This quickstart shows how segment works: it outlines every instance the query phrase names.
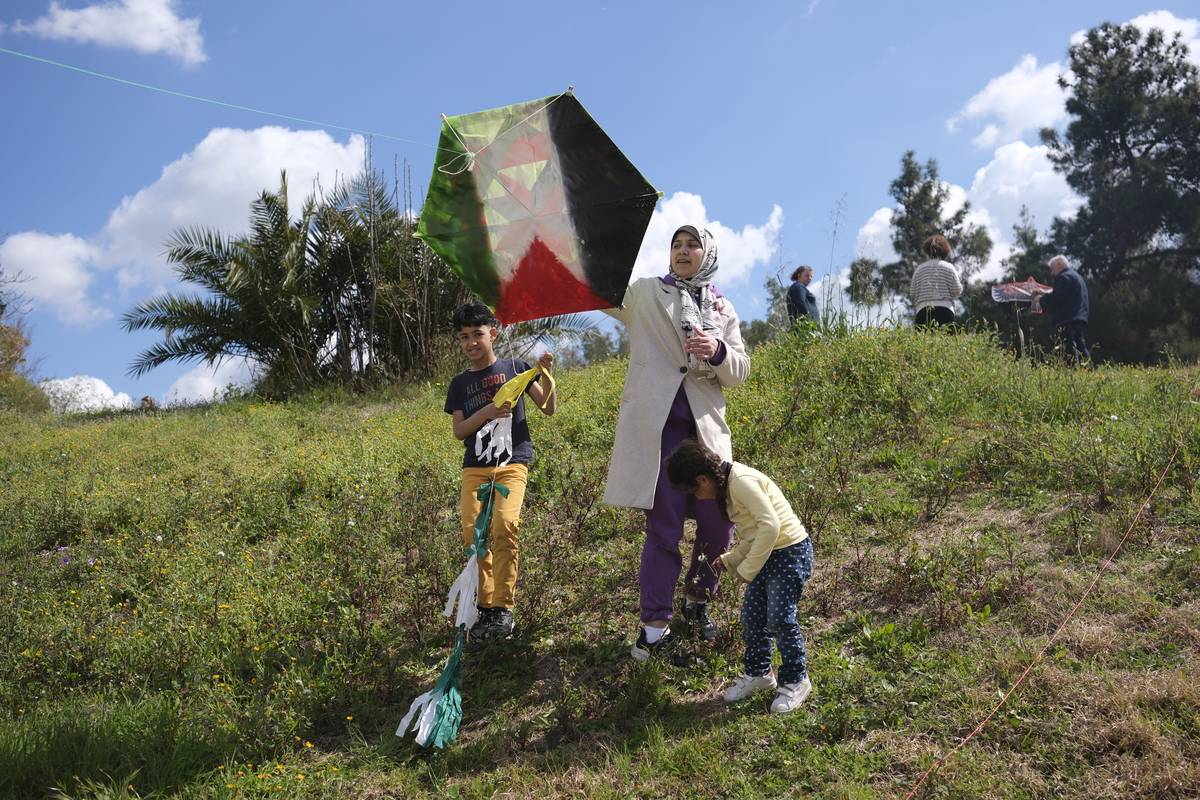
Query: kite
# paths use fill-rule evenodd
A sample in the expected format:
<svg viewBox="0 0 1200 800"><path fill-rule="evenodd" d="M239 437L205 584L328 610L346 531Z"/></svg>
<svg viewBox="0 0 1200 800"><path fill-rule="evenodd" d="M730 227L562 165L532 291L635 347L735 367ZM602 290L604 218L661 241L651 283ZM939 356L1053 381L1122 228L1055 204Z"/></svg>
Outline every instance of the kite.
<svg viewBox="0 0 1200 800"><path fill-rule="evenodd" d="M997 302L1032 302L1039 293L1047 293L1052 292L1052 287L1040 283L1030 276L1024 282L1012 282L993 286L991 292L993 300Z"/></svg>
<svg viewBox="0 0 1200 800"><path fill-rule="evenodd" d="M505 324L620 305L647 226L660 195L598 125L569 89L563 94L486 111L442 118L439 151L416 233Z"/></svg>
<svg viewBox="0 0 1200 800"><path fill-rule="evenodd" d="M1024 281L993 285L991 292L993 300L997 302L1022 303L1030 303L1029 313L1037 315L1042 313L1041 303L1041 296L1053 292L1052 287L1040 283L1030 276ZM1013 306L1018 342L1018 356L1024 359L1026 351L1025 333L1020 323L1020 305Z"/></svg>

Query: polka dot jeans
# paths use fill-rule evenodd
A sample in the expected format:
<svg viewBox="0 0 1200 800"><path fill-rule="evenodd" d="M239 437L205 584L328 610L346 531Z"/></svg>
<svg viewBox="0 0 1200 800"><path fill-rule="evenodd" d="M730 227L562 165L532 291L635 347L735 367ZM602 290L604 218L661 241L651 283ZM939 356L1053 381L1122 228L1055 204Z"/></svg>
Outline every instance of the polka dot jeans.
<svg viewBox="0 0 1200 800"><path fill-rule="evenodd" d="M772 637L778 646L782 661L778 676L778 684L792 684L800 682L806 675L807 659L803 636L796 617L796 605L801 596L804 584L811 576L813 568L813 551L810 538L801 542L772 552L762 568L746 588L741 615L741 622L746 650L744 658L745 674L753 676L765 675L770 671Z"/></svg>

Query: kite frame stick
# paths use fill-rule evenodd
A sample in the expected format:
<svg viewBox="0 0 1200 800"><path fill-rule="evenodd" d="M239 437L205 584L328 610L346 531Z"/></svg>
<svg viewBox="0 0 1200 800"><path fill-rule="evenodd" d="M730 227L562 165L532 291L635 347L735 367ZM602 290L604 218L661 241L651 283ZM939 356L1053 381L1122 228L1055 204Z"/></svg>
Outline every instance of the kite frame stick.
<svg viewBox="0 0 1200 800"><path fill-rule="evenodd" d="M459 153L444 164L437 167L438 171L451 176L456 176L472 169L477 156L502 137L546 109L556 101L567 95L573 95L573 85L569 85L565 91L555 96L548 102L536 109L524 118L497 134L486 144L477 151L471 151L458 132L450 123L446 113L440 115L443 125L452 132L465 152ZM463 166L457 169L449 169L460 159L465 159ZM437 148L445 151L450 148Z"/></svg>

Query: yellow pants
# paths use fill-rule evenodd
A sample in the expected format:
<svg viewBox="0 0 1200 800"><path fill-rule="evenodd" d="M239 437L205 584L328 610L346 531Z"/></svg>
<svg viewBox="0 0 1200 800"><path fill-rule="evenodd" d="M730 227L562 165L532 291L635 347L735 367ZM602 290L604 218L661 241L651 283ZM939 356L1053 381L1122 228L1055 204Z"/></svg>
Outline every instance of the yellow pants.
<svg viewBox="0 0 1200 800"><path fill-rule="evenodd" d="M513 464L498 468L486 467L464 468L460 501L464 545L469 547L473 542L475 521L483 505L476 493L481 485L492 480L507 487L510 492L507 497L496 491L490 527L487 556L479 561L479 582L478 605L485 608L513 608L519 561L518 535L520 516L527 480L528 469L526 464Z"/></svg>

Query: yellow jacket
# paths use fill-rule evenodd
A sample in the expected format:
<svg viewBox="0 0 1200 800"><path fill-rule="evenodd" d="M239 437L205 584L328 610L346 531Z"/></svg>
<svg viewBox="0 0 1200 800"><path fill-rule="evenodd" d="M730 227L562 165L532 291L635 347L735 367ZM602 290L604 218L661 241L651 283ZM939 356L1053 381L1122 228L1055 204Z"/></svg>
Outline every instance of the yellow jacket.
<svg viewBox="0 0 1200 800"><path fill-rule="evenodd" d="M736 528L737 545L720 558L727 569L734 570L747 582L754 579L772 552L805 541L807 532L781 491L771 478L748 466L734 461L728 478L727 495L727 511Z"/></svg>

